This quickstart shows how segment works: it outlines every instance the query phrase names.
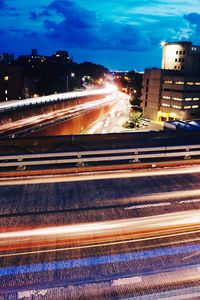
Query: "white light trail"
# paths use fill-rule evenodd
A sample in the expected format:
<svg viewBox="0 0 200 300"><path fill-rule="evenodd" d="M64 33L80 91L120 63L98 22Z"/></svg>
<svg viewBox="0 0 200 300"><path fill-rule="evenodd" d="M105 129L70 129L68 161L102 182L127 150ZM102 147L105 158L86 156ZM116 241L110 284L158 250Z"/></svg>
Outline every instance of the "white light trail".
<svg viewBox="0 0 200 300"><path fill-rule="evenodd" d="M87 91L72 92L56 94L51 95L47 96L38 97L21 100L16 100L8 101L0 103L0 112L3 111L10 109L18 108L31 105L48 103L49 102L54 101L58 101L76 98L88 96L99 95L109 93L107 94L112 93L117 91L117 87L114 85L107 83L106 82L106 86L104 88Z"/></svg>
<svg viewBox="0 0 200 300"><path fill-rule="evenodd" d="M177 226L185 226L200 225L200 211L197 210L190 211L178 212L171 214L166 214L154 216L147 217L117 220L82 224L78 224L72 225L41 228L29 230L25 230L12 232L8 232L0 233L0 240L5 239L21 238L28 237L32 238L37 237L46 237L57 236L61 235L61 237L65 236L69 237L80 237L97 235L116 234L120 232L128 232L132 231L134 232L146 230L153 230L172 227Z"/></svg>

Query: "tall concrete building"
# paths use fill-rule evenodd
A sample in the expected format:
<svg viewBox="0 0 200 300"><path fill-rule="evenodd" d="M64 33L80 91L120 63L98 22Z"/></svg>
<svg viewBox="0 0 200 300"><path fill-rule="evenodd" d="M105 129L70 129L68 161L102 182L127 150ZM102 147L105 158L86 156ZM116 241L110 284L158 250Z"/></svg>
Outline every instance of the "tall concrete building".
<svg viewBox="0 0 200 300"><path fill-rule="evenodd" d="M195 76L200 76L200 46L195 46L190 42L180 42L178 43L165 43L163 47L162 64L162 69L173 70L180 70L185 74Z"/></svg>
<svg viewBox="0 0 200 300"><path fill-rule="evenodd" d="M175 119L184 120L200 118L200 46L193 46L191 42L180 42L178 43L166 43L163 48L162 67L161 69L151 68L153 69L146 69L143 78L142 101L142 105L144 113L148 118L159 121L173 120Z"/></svg>

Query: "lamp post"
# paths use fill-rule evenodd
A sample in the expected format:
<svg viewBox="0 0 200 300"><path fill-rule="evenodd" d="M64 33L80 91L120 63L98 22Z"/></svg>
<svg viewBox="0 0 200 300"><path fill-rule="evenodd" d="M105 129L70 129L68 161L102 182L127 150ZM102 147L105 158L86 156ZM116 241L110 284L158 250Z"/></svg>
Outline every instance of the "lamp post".
<svg viewBox="0 0 200 300"><path fill-rule="evenodd" d="M75 77L75 73L71 73L70 75L66 77L67 91L68 93L69 89L69 78L74 78Z"/></svg>

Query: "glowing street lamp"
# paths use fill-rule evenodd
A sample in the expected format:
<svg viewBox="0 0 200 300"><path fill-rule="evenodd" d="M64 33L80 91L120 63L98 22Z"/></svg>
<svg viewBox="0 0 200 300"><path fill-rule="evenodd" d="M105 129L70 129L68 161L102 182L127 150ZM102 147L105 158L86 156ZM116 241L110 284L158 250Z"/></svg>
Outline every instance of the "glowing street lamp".
<svg viewBox="0 0 200 300"><path fill-rule="evenodd" d="M67 82L67 93L69 89L69 77L73 78L75 77L75 73L71 73L70 76L68 76L66 77L67 81L66 84Z"/></svg>

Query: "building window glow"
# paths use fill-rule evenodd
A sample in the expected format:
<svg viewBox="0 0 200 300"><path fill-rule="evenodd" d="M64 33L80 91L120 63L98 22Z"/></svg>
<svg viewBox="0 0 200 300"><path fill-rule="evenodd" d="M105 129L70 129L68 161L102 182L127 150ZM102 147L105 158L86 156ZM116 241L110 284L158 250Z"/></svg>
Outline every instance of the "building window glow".
<svg viewBox="0 0 200 300"><path fill-rule="evenodd" d="M184 109L190 109L192 107L190 106L184 106Z"/></svg>
<svg viewBox="0 0 200 300"><path fill-rule="evenodd" d="M9 80L9 76L4 76L4 80L7 81Z"/></svg>
<svg viewBox="0 0 200 300"><path fill-rule="evenodd" d="M200 106L196 105L193 105L192 108L198 108Z"/></svg>
<svg viewBox="0 0 200 300"><path fill-rule="evenodd" d="M168 84L172 84L172 81L170 80L165 80L164 83Z"/></svg>
<svg viewBox="0 0 200 300"><path fill-rule="evenodd" d="M175 84L178 85L184 85L184 82L182 81L176 81Z"/></svg>
<svg viewBox="0 0 200 300"><path fill-rule="evenodd" d="M162 103L161 106L166 107L170 107L170 105L166 103Z"/></svg>
<svg viewBox="0 0 200 300"><path fill-rule="evenodd" d="M172 108L179 109L181 109L181 106L173 105L172 104Z"/></svg>
<svg viewBox="0 0 200 300"><path fill-rule="evenodd" d="M188 82L185 84L190 85L194 85L194 82Z"/></svg>
<svg viewBox="0 0 200 300"><path fill-rule="evenodd" d="M185 98L185 101L191 101L193 99L191 98Z"/></svg>
<svg viewBox="0 0 200 300"><path fill-rule="evenodd" d="M175 97L174 97L171 99L179 101L183 101L183 99Z"/></svg>

